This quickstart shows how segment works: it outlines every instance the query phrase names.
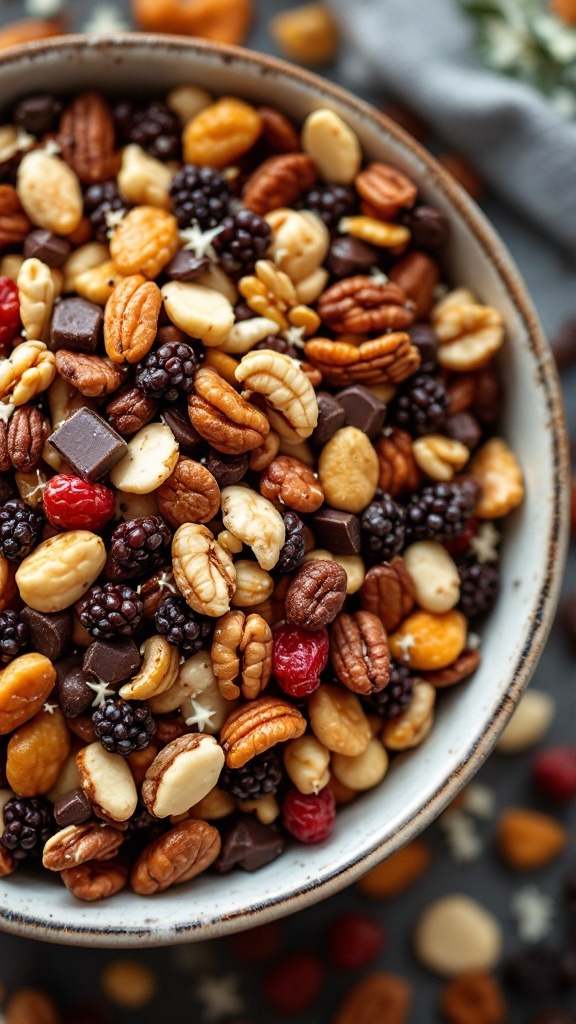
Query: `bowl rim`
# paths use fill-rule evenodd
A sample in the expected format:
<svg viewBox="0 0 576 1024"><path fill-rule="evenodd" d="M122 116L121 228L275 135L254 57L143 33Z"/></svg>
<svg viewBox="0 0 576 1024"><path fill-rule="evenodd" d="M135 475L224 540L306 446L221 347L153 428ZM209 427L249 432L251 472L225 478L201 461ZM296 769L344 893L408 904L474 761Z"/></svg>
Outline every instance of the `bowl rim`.
<svg viewBox="0 0 576 1024"><path fill-rule="evenodd" d="M0 908L0 928L6 932L56 943L113 946L154 946L209 938L263 924L280 915L289 915L340 891L405 844L432 822L483 764L512 713L533 672L550 631L559 594L568 542L568 484L570 477L569 450L560 384L554 361L531 298L512 257L483 212L434 157L409 134L379 110L350 91L286 61L242 47L168 34L130 32L92 36L72 34L17 46L0 53L0 69L27 60L33 72L34 60L47 54L87 49L130 51L145 48L195 52L217 58L226 63L245 62L296 81L321 96L334 101L362 119L370 121L418 157L483 250L505 286L526 331L527 340L538 362L539 387L544 391L549 418L555 478L545 570L531 614L523 648L511 673L511 680L482 735L427 802L411 819L405 821L389 839L375 841L371 848L310 883L297 886L283 896L256 902L250 909L218 914L208 921L190 919L185 923L165 926L121 925L112 929L93 926L68 926L58 923L48 914L41 918Z"/></svg>

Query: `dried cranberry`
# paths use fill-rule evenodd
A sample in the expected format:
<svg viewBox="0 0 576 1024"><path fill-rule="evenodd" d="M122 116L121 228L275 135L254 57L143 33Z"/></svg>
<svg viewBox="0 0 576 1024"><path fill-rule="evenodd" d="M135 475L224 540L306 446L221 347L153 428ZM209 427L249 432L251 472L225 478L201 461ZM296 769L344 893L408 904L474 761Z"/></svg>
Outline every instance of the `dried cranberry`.
<svg viewBox="0 0 576 1024"><path fill-rule="evenodd" d="M328 952L331 964L338 970L355 970L363 968L369 964L377 957L384 947L386 939L385 932L379 921L365 914L349 913L338 916L331 924L328 936Z"/></svg>
<svg viewBox="0 0 576 1024"><path fill-rule="evenodd" d="M102 529L114 515L114 496L111 490L101 484L88 482L73 474L59 474L48 480L43 497L45 515L53 526L68 529L86 529L96 531Z"/></svg>
<svg viewBox="0 0 576 1024"><path fill-rule="evenodd" d="M19 295L16 283L7 277L0 277L0 355L4 355L8 352L10 344L16 336L21 326L20 315Z"/></svg>
<svg viewBox="0 0 576 1024"><path fill-rule="evenodd" d="M265 979L264 988L266 999L278 1013L289 1016L298 1015L309 1009L315 1002L319 994L324 974L324 969L319 957L311 954L297 952L290 955L274 966Z"/></svg>
<svg viewBox="0 0 576 1024"><path fill-rule="evenodd" d="M282 625L274 633L273 672L280 686L289 696L302 698L309 695L317 689L320 683L319 675L327 664L329 649L329 640L327 630L323 629L311 632L292 625Z"/></svg>
<svg viewBox="0 0 576 1024"><path fill-rule="evenodd" d="M473 537L477 534L480 524L478 519L472 517L466 523L462 532L459 536L447 539L442 543L452 557L455 557L466 552Z"/></svg>
<svg viewBox="0 0 576 1024"><path fill-rule="evenodd" d="M327 787L316 794L303 795L296 788L291 788L287 794L282 809L282 818L284 827L299 841L308 844L320 842L328 838L332 831L335 822L336 808L334 796L332 790Z"/></svg>
<svg viewBox="0 0 576 1024"><path fill-rule="evenodd" d="M243 963L249 965L255 965L265 963L270 960L278 952L281 942L281 927L279 921L274 921L228 937L228 945L234 956Z"/></svg>
<svg viewBox="0 0 576 1024"><path fill-rule="evenodd" d="M570 800L576 796L576 747L555 747L544 750L536 756L533 763L533 778L536 784L547 796L560 800Z"/></svg>

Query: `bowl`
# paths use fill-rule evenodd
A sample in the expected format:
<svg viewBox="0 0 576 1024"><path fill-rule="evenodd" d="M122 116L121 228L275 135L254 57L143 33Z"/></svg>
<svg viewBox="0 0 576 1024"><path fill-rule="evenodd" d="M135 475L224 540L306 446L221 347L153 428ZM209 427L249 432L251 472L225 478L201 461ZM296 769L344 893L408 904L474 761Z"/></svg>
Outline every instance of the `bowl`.
<svg viewBox="0 0 576 1024"><path fill-rule="evenodd" d="M99 905L76 901L58 880L23 870L0 882L0 928L20 935L62 943L107 946L159 945L214 937L299 910L344 888L418 834L432 821L480 767L509 718L536 665L551 624L560 586L567 535L568 460L561 396L552 356L521 278L508 252L475 204L433 158L397 126L352 95L307 72L261 54L169 36L129 35L106 38L65 37L8 51L0 55L0 91L4 105L31 91L65 92L101 86L117 94L152 91L159 95L179 83L195 83L217 94L233 94L280 107L299 122L315 107L330 106L356 129L368 158L388 161L409 175L418 185L424 197L448 215L452 228L443 266L456 284L468 285L503 314L508 336L501 363L508 397L501 431L517 454L526 476L526 503L508 520L503 551L502 591L496 608L483 630L483 661L470 683L444 695L433 730L422 746L396 759L385 783L340 811L332 839L316 847L291 846L280 859L255 874L236 872L225 878L207 874L190 883L148 899L124 892Z"/></svg>

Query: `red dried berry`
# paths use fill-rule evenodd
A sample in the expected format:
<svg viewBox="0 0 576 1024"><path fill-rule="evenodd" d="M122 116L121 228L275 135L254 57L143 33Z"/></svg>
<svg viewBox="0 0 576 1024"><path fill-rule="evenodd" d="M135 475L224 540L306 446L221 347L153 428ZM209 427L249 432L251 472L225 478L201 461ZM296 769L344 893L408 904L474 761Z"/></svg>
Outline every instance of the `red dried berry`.
<svg viewBox="0 0 576 1024"><path fill-rule="evenodd" d="M19 295L16 283L7 277L0 277L0 355L7 354L11 343L21 328Z"/></svg>
<svg viewBox="0 0 576 1024"><path fill-rule="evenodd" d="M385 946L386 936L384 929L378 920L365 914L349 913L338 916L331 924L328 936L328 953L331 964L338 970L357 970L366 966L376 959Z"/></svg>
<svg viewBox="0 0 576 1024"><path fill-rule="evenodd" d="M233 955L244 964L251 965L262 964L272 959L280 948L282 934L280 923L276 921L229 936L227 942Z"/></svg>
<svg viewBox="0 0 576 1024"><path fill-rule="evenodd" d="M103 528L114 514L114 496L111 490L101 484L88 482L72 474L59 474L49 480L44 491L43 502L45 515L53 526L68 529L86 529L96 531Z"/></svg>
<svg viewBox="0 0 576 1024"><path fill-rule="evenodd" d="M324 969L319 957L305 953L295 953L288 956L272 968L265 979L264 988L266 999L277 1012L289 1016L295 1016L308 1010L317 1000L323 981Z"/></svg>
<svg viewBox="0 0 576 1024"><path fill-rule="evenodd" d="M282 818L284 827L299 841L308 844L320 842L328 838L332 831L334 825L336 813L335 799L331 789L326 788L316 795L312 794L306 795L300 793L296 788L291 788L287 794L282 809Z"/></svg>
<svg viewBox="0 0 576 1024"><path fill-rule="evenodd" d="M466 552L473 537L477 534L480 524L478 518L472 517L466 523L462 532L459 536L445 540L443 545L449 554L453 557L455 557Z"/></svg>
<svg viewBox="0 0 576 1024"><path fill-rule="evenodd" d="M329 649L329 639L327 629L322 629L312 632L289 624L278 627L274 635L273 672L282 690L292 697L301 698L309 695L317 689L320 683L320 674L327 664Z"/></svg>
<svg viewBox="0 0 576 1024"><path fill-rule="evenodd" d="M538 754L534 759L532 772L534 780L539 789L549 797L563 801L573 799L576 795L576 747L554 747L545 750Z"/></svg>

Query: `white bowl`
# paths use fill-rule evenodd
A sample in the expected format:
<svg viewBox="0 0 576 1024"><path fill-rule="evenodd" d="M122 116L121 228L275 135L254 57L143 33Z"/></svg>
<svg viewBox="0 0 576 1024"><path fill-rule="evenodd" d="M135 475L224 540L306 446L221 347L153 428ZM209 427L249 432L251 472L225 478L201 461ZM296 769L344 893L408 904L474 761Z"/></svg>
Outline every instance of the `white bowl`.
<svg viewBox="0 0 576 1024"><path fill-rule="evenodd" d="M385 858L427 826L482 764L532 674L550 627L560 586L567 535L568 460L561 398L553 361L534 310L510 256L477 207L432 158L398 127L346 92L300 69L255 53L172 37L138 35L98 38L69 37L8 51L0 56L0 94L6 109L16 97L42 90L62 92L97 87L128 95L137 89L162 94L177 83L196 83L210 90L278 106L299 121L319 105L333 108L356 129L368 158L389 161L416 181L426 199L449 214L451 233L445 268L455 284L468 285L503 313L508 333L502 362L507 398L502 431L519 457L526 479L526 502L507 524L502 567L502 591L496 608L482 632L482 665L470 682L443 695L434 728L422 747L397 758L384 784L339 812L333 838L318 846L291 846L280 859L253 875L238 871L223 877L210 874L147 900L126 891L99 905L77 902L57 879L45 873L22 870L0 882L0 928L21 935L63 943L108 946L160 945L217 936L291 913L340 890Z"/></svg>

